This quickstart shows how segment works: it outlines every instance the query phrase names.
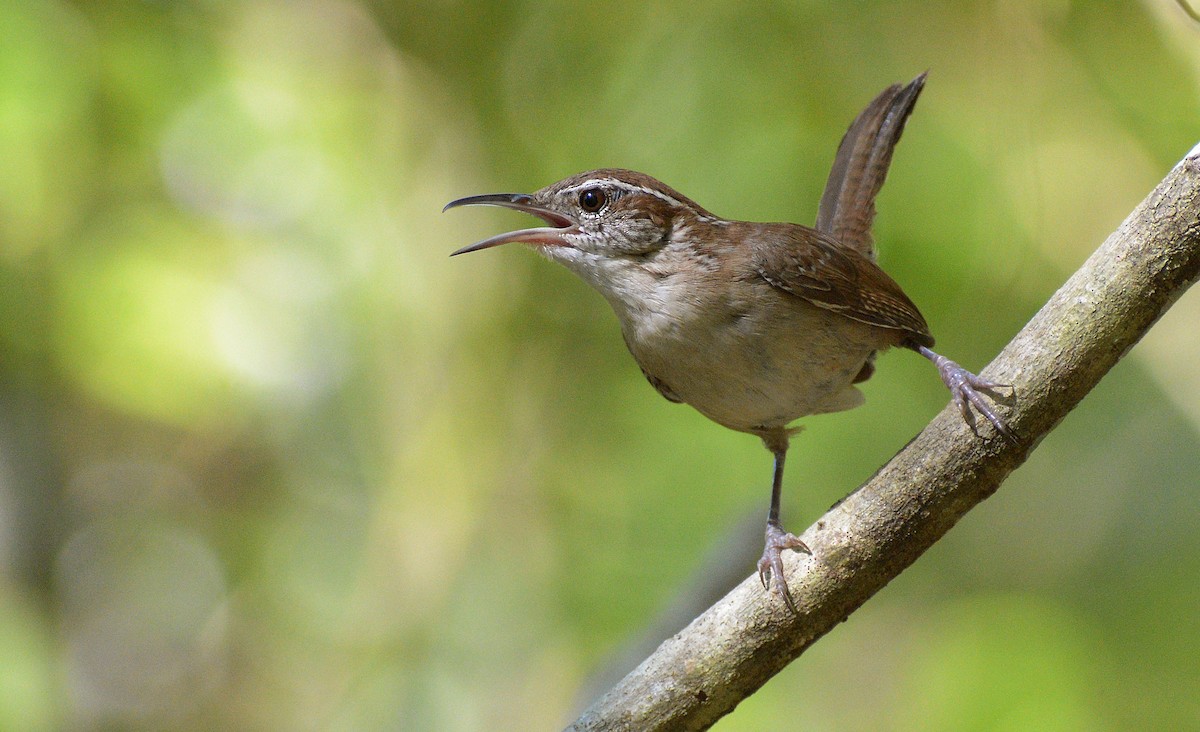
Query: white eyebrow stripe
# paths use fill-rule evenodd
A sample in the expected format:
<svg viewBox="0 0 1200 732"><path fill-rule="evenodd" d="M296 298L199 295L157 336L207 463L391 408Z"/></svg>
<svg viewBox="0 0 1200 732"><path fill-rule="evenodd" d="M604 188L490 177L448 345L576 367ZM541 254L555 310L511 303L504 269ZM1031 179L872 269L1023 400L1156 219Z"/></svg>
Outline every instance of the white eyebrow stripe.
<svg viewBox="0 0 1200 732"><path fill-rule="evenodd" d="M642 193L654 196L673 206L684 206L681 202L666 194L661 191L631 184L626 182L609 178L590 179L564 190L564 192L572 192L595 186L609 186L621 189L630 193Z"/></svg>

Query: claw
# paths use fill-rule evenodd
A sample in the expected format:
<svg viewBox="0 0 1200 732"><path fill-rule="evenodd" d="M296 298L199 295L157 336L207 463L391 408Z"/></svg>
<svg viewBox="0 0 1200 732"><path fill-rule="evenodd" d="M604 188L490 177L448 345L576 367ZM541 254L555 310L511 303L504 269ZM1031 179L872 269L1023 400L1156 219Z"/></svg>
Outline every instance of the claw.
<svg viewBox="0 0 1200 732"><path fill-rule="evenodd" d="M996 383L976 375L951 360L933 352L922 346L916 350L935 364L941 378L951 393L953 401L959 409L965 421L975 434L979 435L972 407L986 418L996 431L1013 444L1017 444L1016 436L981 393L985 393L998 401L1009 401L1015 399L1015 389L1012 385ZM1008 395L1001 394L1001 390L1010 390Z"/></svg>
<svg viewBox="0 0 1200 732"><path fill-rule="evenodd" d="M766 540L763 554L758 563L758 574L765 591L770 588L769 580L773 577L775 582L775 589L792 612L798 616L799 612L789 592L784 575L782 553L784 549L794 549L811 555L811 551L805 543L796 536L784 530L778 522L768 521L766 529Z"/></svg>
<svg viewBox="0 0 1200 732"><path fill-rule="evenodd" d="M1002 388L1012 389L1011 385L999 385L976 376L964 370L963 374L966 378L959 388L960 390L956 396L964 415L970 414L970 410L966 403L968 402L990 422L996 430L1010 441L1015 444L1016 440L1015 436L1004 421L992 410L991 405L986 402L977 390L992 392L997 389ZM975 432L974 417L967 419Z"/></svg>

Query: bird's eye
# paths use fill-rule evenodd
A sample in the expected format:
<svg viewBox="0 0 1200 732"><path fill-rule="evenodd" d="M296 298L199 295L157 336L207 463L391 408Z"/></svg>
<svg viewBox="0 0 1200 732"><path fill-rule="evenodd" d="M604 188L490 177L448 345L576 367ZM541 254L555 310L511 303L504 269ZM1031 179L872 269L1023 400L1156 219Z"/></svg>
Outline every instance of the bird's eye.
<svg viewBox="0 0 1200 732"><path fill-rule="evenodd" d="M607 195L601 188L589 188L582 191L579 195L579 205L586 213L596 213L607 203L608 199Z"/></svg>

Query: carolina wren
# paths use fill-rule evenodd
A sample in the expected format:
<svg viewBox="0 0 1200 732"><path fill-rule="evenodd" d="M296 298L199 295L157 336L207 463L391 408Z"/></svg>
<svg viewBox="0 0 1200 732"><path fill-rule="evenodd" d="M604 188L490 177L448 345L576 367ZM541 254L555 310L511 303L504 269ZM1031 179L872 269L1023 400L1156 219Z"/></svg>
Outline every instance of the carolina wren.
<svg viewBox="0 0 1200 732"><path fill-rule="evenodd" d="M924 73L906 86L894 85L883 91L854 121L840 144L819 208L815 228L789 223L759 223L722 219L649 175L622 169L602 169L577 174L530 194L488 194L454 200L444 208L482 204L510 208L540 217L547 225L501 234L455 251L456 255L521 241L572 270L606 298L617 315L626 345L651 384L669 401L687 403L721 426L758 436L774 456L774 473L764 552L757 566L765 589L774 575L776 590L794 612L795 606L786 586L781 555L786 548L812 553L799 538L783 529L779 519L781 484L793 421L804 416L850 409L865 400L855 385L871 377L876 352L895 346L912 349L934 363L968 424L975 430L972 406L1008 439L1013 435L980 392L996 398L1005 386L985 380L930 350L935 342L923 317L898 284L876 264L870 228L875 214L874 199L884 181L895 145L924 84Z"/></svg>

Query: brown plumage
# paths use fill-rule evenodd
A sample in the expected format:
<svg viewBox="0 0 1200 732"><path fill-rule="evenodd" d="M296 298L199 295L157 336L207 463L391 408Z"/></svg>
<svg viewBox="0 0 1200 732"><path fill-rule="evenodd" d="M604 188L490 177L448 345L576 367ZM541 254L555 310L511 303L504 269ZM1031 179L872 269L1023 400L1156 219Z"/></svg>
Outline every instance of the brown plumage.
<svg viewBox="0 0 1200 732"><path fill-rule="evenodd" d="M968 422L974 427L972 406L1006 436L1012 435L979 392L992 393L1001 386L980 378L931 350L934 340L922 315L896 282L875 263L870 227L874 217L874 200L886 176L892 153L924 82L924 74L906 86L890 86L854 121L841 143L821 202L816 228L786 223L758 223L721 219L672 188L643 173L613 168L579 173L531 194L493 194L456 200L446 207L490 203L537 215L547 226L502 234L461 249L456 254L522 241L575 272L608 300L618 319L625 342L649 382L668 400L689 404L720 425L759 436L776 460L760 575L765 587L770 576L789 607L795 609L784 580L782 554L785 549L808 550L802 540L784 530L778 518L782 476L793 421L804 416L853 408L864 400L855 385L870 377L876 352L894 346L908 347L933 361Z"/></svg>
<svg viewBox="0 0 1200 732"><path fill-rule="evenodd" d="M773 224L759 236L770 244L755 247L757 271L771 285L816 305L861 322L896 331L916 343L932 347L934 340L923 317L898 284L872 261L856 250L847 248L817 231L790 224ZM750 239L752 246L761 240L756 237Z"/></svg>

